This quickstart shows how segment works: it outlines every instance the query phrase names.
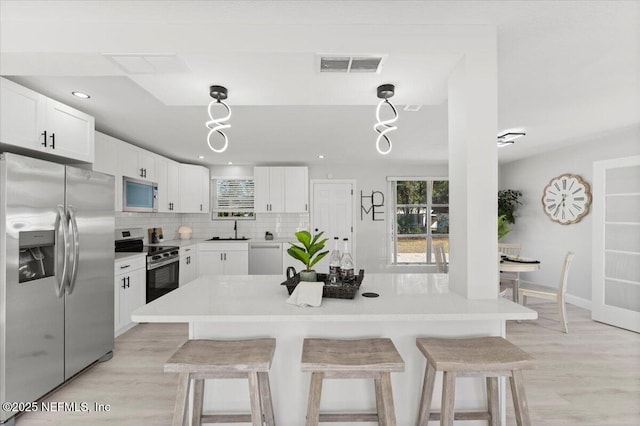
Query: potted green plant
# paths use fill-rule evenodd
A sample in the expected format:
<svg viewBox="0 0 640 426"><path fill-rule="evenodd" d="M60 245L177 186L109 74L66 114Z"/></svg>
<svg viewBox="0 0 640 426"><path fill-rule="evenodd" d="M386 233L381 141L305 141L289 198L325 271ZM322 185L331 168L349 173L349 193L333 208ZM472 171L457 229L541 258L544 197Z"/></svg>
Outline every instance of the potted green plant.
<svg viewBox="0 0 640 426"><path fill-rule="evenodd" d="M510 227L505 215L500 215L497 222L498 228L498 240L500 239L510 232Z"/></svg>
<svg viewBox="0 0 640 426"><path fill-rule="evenodd" d="M498 239L500 239L510 232L510 228L509 224L515 224L515 216L514 214L519 205L522 205L520 198L522 196L522 192L518 190L505 189L505 190L498 190Z"/></svg>
<svg viewBox="0 0 640 426"><path fill-rule="evenodd" d="M312 236L306 229L295 233L297 239L301 246L294 243L290 242L291 246L287 251L290 256L302 262L305 266L305 270L300 272L300 279L303 281L309 281L313 282L317 281L317 273L311 268L330 252L328 251L320 251L324 248L327 238L321 240L322 232Z"/></svg>

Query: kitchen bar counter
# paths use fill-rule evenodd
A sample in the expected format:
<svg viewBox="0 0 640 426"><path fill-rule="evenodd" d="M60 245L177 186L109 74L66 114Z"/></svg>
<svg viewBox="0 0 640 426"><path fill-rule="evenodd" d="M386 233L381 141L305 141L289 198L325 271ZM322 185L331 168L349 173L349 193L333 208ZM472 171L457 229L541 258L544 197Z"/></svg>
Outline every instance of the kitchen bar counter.
<svg viewBox="0 0 640 426"><path fill-rule="evenodd" d="M270 376L277 425L296 426L304 423L310 375L300 372L301 341L306 337L354 338L389 337L394 341L406 364L405 372L392 374L392 380L398 425L414 425L424 371L424 359L415 346L415 338L419 336L448 337L505 335L505 320L524 320L537 318L536 312L502 298L487 300L469 300L448 291L448 274L366 274L361 287L354 300L325 298L319 308L293 306L285 302L288 297L286 287L279 285L285 277L256 275L252 276L204 276L134 311L132 319L138 322L189 322L189 339L208 338L230 339L264 337L276 337L277 344ZM325 383L322 398L322 408L334 411L358 411L375 409L374 385L365 380L330 380ZM247 411L249 404L245 380L218 380L207 384L205 391L205 412L223 408L228 411ZM485 383L477 378L461 378L457 384L458 408L476 409L485 407ZM377 292L381 297L364 298L362 292ZM439 406L440 394L438 389L434 395L434 408Z"/></svg>

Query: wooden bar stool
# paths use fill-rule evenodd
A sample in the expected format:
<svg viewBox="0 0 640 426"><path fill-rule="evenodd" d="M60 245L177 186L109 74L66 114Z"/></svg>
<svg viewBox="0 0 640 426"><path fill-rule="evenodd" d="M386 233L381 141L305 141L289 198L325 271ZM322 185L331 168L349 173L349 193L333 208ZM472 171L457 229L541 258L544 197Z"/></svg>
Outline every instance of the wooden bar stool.
<svg viewBox="0 0 640 426"><path fill-rule="evenodd" d="M531 426L521 370L535 366L535 360L525 352L501 337L481 337L479 338L449 339L437 338L418 338L415 343L427 360L426 368L418 416L418 426L426 426L429 420L440 420L440 425L452 426L454 420L487 420L491 426L498 426L499 420L498 377L509 376L517 424L527 426ZM464 376L475 376L486 377L488 408L487 412L464 412L454 413L455 378ZM430 413L436 371L443 371L443 393L440 413Z"/></svg>
<svg viewBox="0 0 640 426"><path fill-rule="evenodd" d="M309 394L306 422L307 426L314 426L321 422L354 422L377 421L379 425L390 426L396 426L395 414L390 373L404 371L404 362L391 340L386 338L380 338L356 340L340 340L308 338L303 341L302 362L302 371L312 373ZM331 414L320 413L320 406L322 386L324 378L349 379L354 378L374 378L377 413L367 413Z"/></svg>
<svg viewBox="0 0 640 426"><path fill-rule="evenodd" d="M212 340L189 340L176 351L164 366L164 372L180 373L173 422L173 426L188 424L187 417L190 382L194 380L193 411L192 425L197 426L206 423L246 422L256 426L271 426L275 424L274 419L268 374L274 354L276 343L274 338L232 341ZM222 379L245 378L249 381L251 414L202 415L204 384L204 379Z"/></svg>

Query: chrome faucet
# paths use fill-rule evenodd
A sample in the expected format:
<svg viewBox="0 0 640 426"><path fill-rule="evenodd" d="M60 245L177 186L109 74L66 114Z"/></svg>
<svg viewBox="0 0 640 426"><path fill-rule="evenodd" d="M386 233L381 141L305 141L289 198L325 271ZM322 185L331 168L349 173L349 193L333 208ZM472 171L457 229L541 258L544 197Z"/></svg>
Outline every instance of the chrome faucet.
<svg viewBox="0 0 640 426"><path fill-rule="evenodd" d="M237 239L238 238L237 231L237 220L234 220L234 227L235 237L233 238Z"/></svg>

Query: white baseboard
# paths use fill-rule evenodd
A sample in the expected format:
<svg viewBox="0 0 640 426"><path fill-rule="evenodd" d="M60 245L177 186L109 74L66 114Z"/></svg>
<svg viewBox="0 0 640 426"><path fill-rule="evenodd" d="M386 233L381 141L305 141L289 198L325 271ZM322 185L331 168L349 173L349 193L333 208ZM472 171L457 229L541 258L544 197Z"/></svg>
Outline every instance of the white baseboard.
<svg viewBox="0 0 640 426"><path fill-rule="evenodd" d="M592 301L576 296L566 293L565 296L565 300L566 302L590 311L592 310Z"/></svg>

